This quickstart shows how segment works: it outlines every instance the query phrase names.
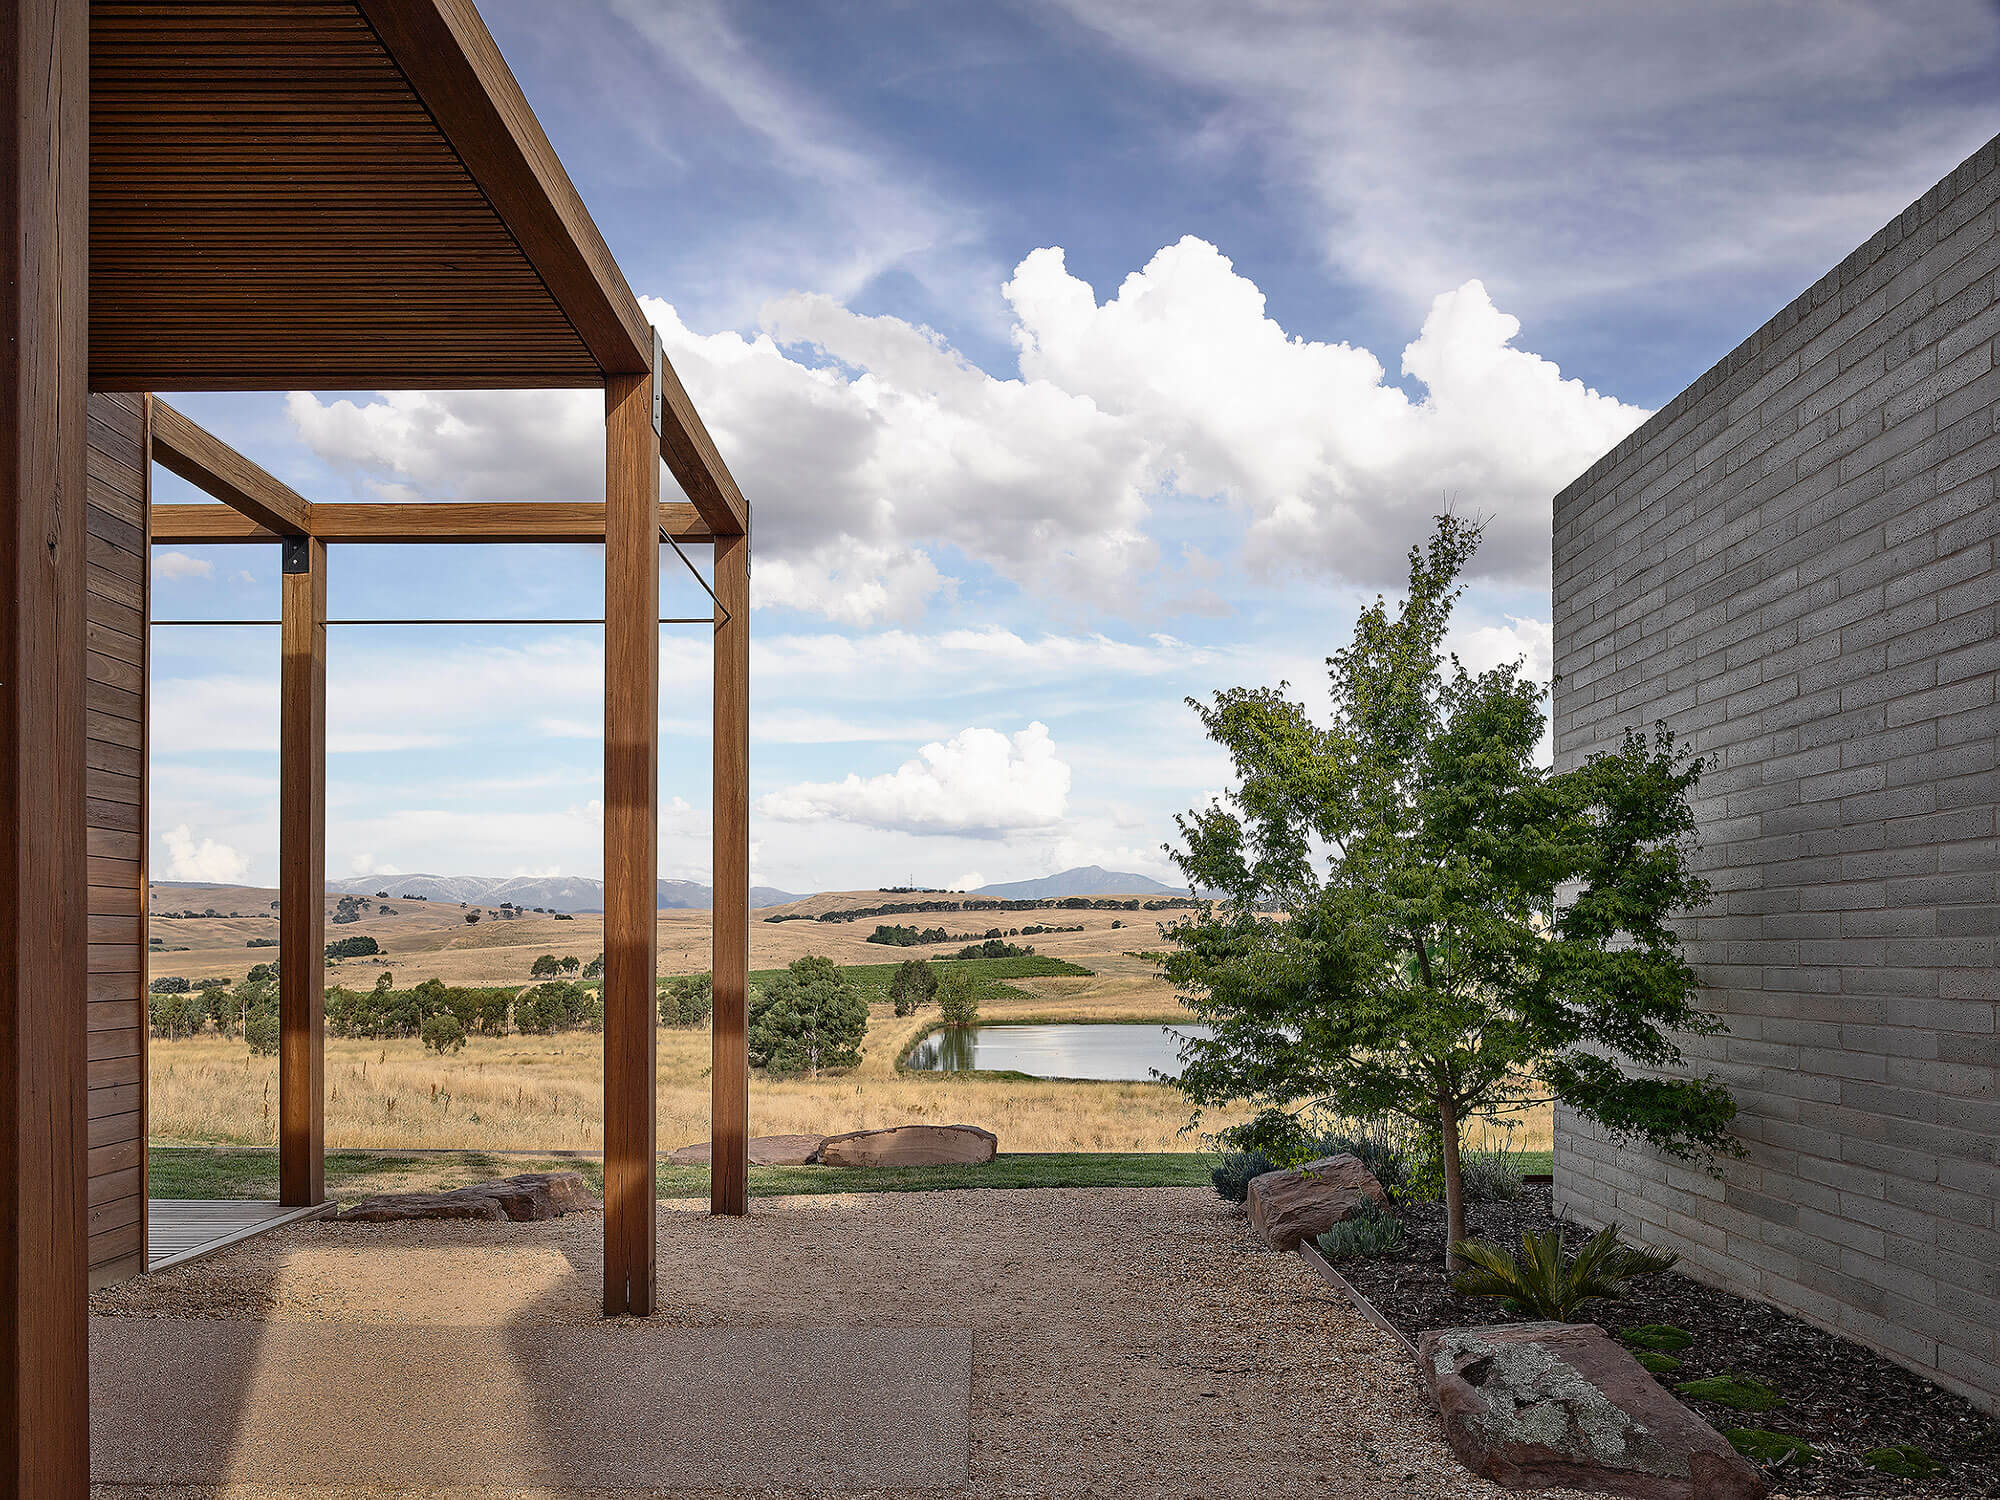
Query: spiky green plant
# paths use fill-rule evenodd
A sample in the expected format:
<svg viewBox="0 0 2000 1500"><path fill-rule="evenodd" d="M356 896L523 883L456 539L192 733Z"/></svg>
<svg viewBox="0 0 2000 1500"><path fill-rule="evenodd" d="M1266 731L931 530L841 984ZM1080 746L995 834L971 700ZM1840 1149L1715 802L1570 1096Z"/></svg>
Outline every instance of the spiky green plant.
<svg viewBox="0 0 2000 1500"><path fill-rule="evenodd" d="M1575 1321L1578 1308L1586 1302L1622 1297L1630 1278L1667 1269L1678 1261L1678 1255L1628 1246L1619 1239L1615 1222L1587 1240L1572 1257L1564 1255L1557 1229L1540 1234L1524 1233L1519 1257L1484 1241L1461 1240L1452 1247L1458 1258L1471 1267L1455 1276L1452 1287L1462 1295L1501 1297L1511 1310L1561 1322Z"/></svg>

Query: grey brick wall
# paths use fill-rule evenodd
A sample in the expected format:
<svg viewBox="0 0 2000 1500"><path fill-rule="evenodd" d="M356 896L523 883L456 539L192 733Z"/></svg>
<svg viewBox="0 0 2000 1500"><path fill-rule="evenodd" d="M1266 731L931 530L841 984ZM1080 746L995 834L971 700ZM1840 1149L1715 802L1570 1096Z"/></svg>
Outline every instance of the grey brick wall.
<svg viewBox="0 0 2000 1500"><path fill-rule="evenodd" d="M1660 719L1720 764L1703 782L1698 812L1713 903L1685 929L1707 1002L1730 1030L1687 1051L1735 1091L1746 1155L1716 1178L1613 1144L1566 1111L1557 1116L1557 1202L1588 1223L1616 1219L1638 1239L1679 1250L1694 1275L1786 1307L2000 1410L2000 986L1994 975L2000 928L1999 724L1999 472L2000 139L1958 168L1556 498L1553 535L1554 741L1559 768Z"/></svg>

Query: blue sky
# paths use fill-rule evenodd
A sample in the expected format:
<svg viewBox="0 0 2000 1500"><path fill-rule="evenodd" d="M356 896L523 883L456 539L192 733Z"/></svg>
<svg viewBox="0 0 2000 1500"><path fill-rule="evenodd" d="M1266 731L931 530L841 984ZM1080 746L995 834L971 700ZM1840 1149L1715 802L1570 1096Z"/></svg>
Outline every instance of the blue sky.
<svg viewBox="0 0 2000 1500"><path fill-rule="evenodd" d="M986 4L485 0L487 19L755 507L753 770L755 879L792 890L1012 880L1089 862L1165 876L1172 815L1227 785L1182 698L1281 678L1318 703L1323 662L1446 498L1491 520L1456 644L1474 666L1522 655L1547 672L1547 504L1554 491L1996 131L2000 14L1984 3L1409 5L1356 16L1337 6L1064 0ZM329 873L598 873L601 653L594 628L337 626L330 659ZM312 498L580 498L601 493L601 399L594 393L351 392L174 399ZM259 627L156 630L153 825L156 878L275 880L276 630ZM592 548L338 548L330 563L333 617L597 615L602 559ZM661 874L706 878L708 657L703 627L663 630ZM156 617L265 620L276 615L275 549L179 549L155 553ZM698 615L708 601L669 557L662 613ZM156 499L190 498L156 470Z"/></svg>

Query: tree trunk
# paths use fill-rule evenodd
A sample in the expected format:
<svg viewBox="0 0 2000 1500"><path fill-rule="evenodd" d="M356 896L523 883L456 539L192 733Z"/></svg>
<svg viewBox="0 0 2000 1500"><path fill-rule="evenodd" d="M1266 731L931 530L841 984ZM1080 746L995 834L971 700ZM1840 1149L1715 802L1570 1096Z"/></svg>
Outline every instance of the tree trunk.
<svg viewBox="0 0 2000 1500"><path fill-rule="evenodd" d="M1462 1261L1453 1248L1467 1236L1459 1144L1459 1119L1454 1102L1448 1090L1440 1087L1437 1103L1441 1142L1441 1159L1444 1181L1447 1222L1447 1270L1460 1270Z"/></svg>

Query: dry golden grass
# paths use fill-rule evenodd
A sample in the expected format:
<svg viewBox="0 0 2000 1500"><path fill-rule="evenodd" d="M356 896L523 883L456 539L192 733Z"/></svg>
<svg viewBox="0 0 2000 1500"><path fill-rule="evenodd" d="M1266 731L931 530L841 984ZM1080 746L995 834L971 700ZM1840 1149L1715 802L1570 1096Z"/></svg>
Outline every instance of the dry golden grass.
<svg viewBox="0 0 2000 1500"><path fill-rule="evenodd" d="M576 1034L556 1037L471 1038L462 1054L440 1060L414 1040L326 1042L327 1141L330 1147L601 1150L602 1039ZM847 1077L751 1082L751 1126L757 1134L823 1133L916 1122L968 1123L994 1130L1006 1152L1197 1150L1201 1137L1182 1134L1189 1112L1177 1092L1151 1083L1030 1082L896 1071L893 1062L923 1023L876 1006L860 1067ZM981 1014L989 1020L1166 1020L1183 1014L1169 987L1132 951L1160 945L1156 925L1167 912L1053 911L922 915L919 923L967 933L1039 923L1083 926L1085 931L1029 937L1037 951L1091 967L1096 977L1013 980L1030 998L986 1002ZM583 913L568 922L534 914L467 925L456 905L392 900L396 912L329 929L329 936L371 934L388 950L382 960L347 960L328 968L328 983L367 988L385 967L405 986L433 976L453 985L526 983L533 958L546 951L588 960L602 947L602 917ZM241 1041L208 1036L150 1043L151 1133L156 1144L273 1144L277 1103L276 1060L252 1058ZM154 956L153 972L241 978L251 963L271 961L276 950L243 948L247 935L269 935L275 921L246 918L153 919L153 933L190 951ZM663 1030L659 1034L658 1107L663 1150L708 1138L709 1034ZM865 942L877 919L848 923L752 921L751 967L773 968L812 952L845 964L891 962L955 949L898 949ZM689 973L708 968L709 913L697 910L659 913L660 973ZM161 886L158 908L266 911L273 893L249 888L196 892ZM813 897L793 908L814 913L895 900L867 892ZM1545 1108L1512 1134L1515 1149L1548 1149L1552 1122ZM1497 1133L1474 1131L1469 1145L1497 1144ZM1204 1132L1228 1125L1240 1115L1205 1119Z"/></svg>
<svg viewBox="0 0 2000 1500"><path fill-rule="evenodd" d="M326 1042L327 1138L330 1147L601 1150L602 1038L575 1033L557 1037L472 1038L462 1054L438 1059L412 1040ZM1150 1083L1037 1082L897 1072L894 1060L927 1019L897 1017L882 1005L875 1008L861 1066L845 1077L752 1081L752 1128L757 1134L826 1133L914 1122L977 1124L995 1131L1007 1151L1163 1151L1199 1149L1200 1137L1183 1134L1188 1109L1175 1091ZM274 1144L277 1088L275 1059L251 1057L241 1041L205 1036L179 1041L154 1040L151 1051L151 1134L157 1144ZM1177 1013L1172 995L1151 976L1111 975L1090 979L1016 980L1030 998L986 1002L981 1015L991 1020L1165 1019ZM667 1150L707 1138L709 1033L662 1029L658 1034L660 1141ZM1511 1143L1518 1149L1547 1149L1550 1125L1544 1110ZM1235 1115L1206 1120L1205 1130L1233 1122Z"/></svg>

